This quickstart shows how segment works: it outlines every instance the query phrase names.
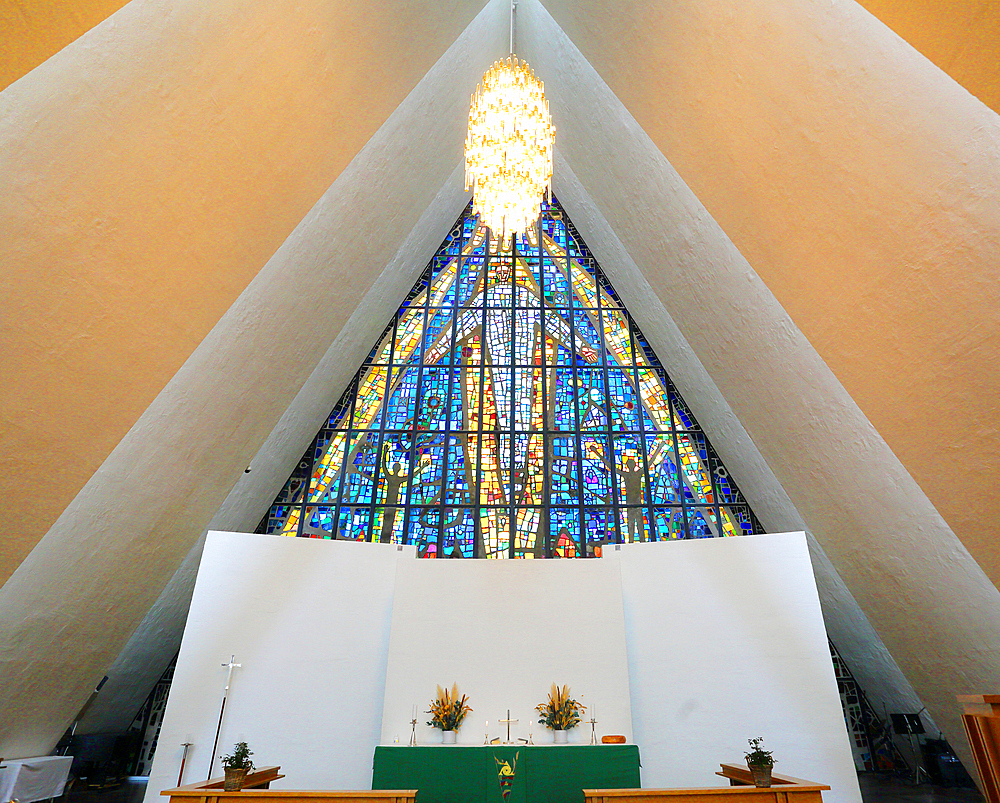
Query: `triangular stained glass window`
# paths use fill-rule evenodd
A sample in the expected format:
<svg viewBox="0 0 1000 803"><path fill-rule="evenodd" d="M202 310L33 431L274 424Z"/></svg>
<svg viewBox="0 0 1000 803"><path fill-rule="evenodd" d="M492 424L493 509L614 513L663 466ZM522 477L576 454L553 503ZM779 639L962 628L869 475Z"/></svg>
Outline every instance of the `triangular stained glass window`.
<svg viewBox="0 0 1000 803"><path fill-rule="evenodd" d="M511 250L503 251L467 207L378 342L261 523L259 533L415 544L421 557L571 557L600 555L603 544L737 535L763 531L690 412L556 200L543 206L538 229L515 238Z"/></svg>

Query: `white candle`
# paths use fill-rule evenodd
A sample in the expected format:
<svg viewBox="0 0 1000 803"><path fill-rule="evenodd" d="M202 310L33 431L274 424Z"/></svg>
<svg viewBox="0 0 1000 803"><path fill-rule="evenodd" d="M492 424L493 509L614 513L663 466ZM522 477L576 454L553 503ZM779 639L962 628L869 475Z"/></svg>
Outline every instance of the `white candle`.
<svg viewBox="0 0 1000 803"><path fill-rule="evenodd" d="M411 719L414 720L416 719L416 706L415 703L412 707L412 714Z"/></svg>

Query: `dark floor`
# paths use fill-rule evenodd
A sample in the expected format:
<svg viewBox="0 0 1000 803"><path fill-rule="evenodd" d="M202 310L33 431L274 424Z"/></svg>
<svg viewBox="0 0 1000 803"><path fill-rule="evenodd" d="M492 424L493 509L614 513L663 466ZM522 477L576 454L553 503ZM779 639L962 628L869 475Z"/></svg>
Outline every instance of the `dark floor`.
<svg viewBox="0 0 1000 803"><path fill-rule="evenodd" d="M926 783L917 785L895 777L872 773L859 773L859 782L864 803L985 803L985 799L977 789L937 787Z"/></svg>
<svg viewBox="0 0 1000 803"><path fill-rule="evenodd" d="M141 803L145 794L147 782L146 778L127 780L118 787L101 790L91 790L80 784L76 784L61 798L57 798L53 803Z"/></svg>
<svg viewBox="0 0 1000 803"><path fill-rule="evenodd" d="M938 787L927 784L916 786L903 780L887 776L868 773L861 773L859 780L864 803L984 803L984 797L976 790ZM118 788L99 791L93 791L78 787L71 790L63 799L63 803L141 803L146 789L146 779L127 781Z"/></svg>

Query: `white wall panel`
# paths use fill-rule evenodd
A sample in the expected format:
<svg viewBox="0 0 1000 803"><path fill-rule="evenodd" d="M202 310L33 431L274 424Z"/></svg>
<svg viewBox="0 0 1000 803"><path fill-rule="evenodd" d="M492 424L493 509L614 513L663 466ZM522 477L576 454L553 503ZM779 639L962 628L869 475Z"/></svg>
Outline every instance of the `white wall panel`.
<svg viewBox="0 0 1000 803"><path fill-rule="evenodd" d="M473 709L458 735L459 743L482 744L486 720L490 721L490 736L506 736L506 728L497 723L508 711L520 722L510 730L512 738L527 737L530 723L535 744L552 743L552 733L538 724L534 706L545 700L552 683L568 684L575 699L598 709L599 733L617 733L632 737L631 715L621 586L618 567L611 562L582 560L450 561L421 561L399 564L388 664L381 743L407 742L412 705L418 705L418 743L440 743L440 732L426 725L426 711L438 685L458 683L460 692L470 694ZM590 728L581 726L570 731L569 743L589 742Z"/></svg>
<svg viewBox="0 0 1000 803"><path fill-rule="evenodd" d="M802 533L624 546L604 560L498 561L417 561L412 547L212 532L207 540L145 801L154 803L163 789L176 785L182 742L192 742L184 781L194 783L207 775L229 655L243 665L235 672L218 749L221 754L241 739L250 743L257 765L279 764L287 777L280 788L369 788L374 746L408 741L412 706L418 706L418 743L441 742L424 713L437 685L457 683L474 707L459 735L459 743L482 744L487 718L492 738L507 733L499 721L511 710L514 738L533 732L536 744L551 742L551 734L537 724L533 709L554 682L570 684L575 697L598 711L599 734L622 733L641 747L643 787L725 785L714 774L720 762L741 760L747 738L762 735L777 755L779 771L832 785L828 803L859 803L860 799L805 538ZM589 728L572 730L570 742L588 742Z"/></svg>
<svg viewBox="0 0 1000 803"><path fill-rule="evenodd" d="M742 762L748 738L764 736L766 746L776 754L778 772L831 785L823 800L829 803L857 803L861 800L804 533L624 545L610 560L620 561L624 598L635 738L641 749L644 787L685 786L723 786L727 783L714 775L720 762Z"/></svg>
<svg viewBox="0 0 1000 803"><path fill-rule="evenodd" d="M193 783L206 778L227 671L222 665L234 654L242 667L235 670L217 752L229 753L236 741L247 741L258 766L279 765L288 777L282 788L371 788L371 757L379 736L395 572L398 559L413 561L415 548L267 536L211 532L206 543L145 798L148 803L162 800L159 791L176 786L183 742L192 742L183 782ZM213 774L222 774L216 757Z"/></svg>

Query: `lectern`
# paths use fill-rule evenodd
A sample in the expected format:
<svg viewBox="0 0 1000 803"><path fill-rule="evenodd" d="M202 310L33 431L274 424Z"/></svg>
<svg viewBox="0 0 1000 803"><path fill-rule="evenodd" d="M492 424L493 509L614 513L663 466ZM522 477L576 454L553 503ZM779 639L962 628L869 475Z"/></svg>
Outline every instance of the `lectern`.
<svg viewBox="0 0 1000 803"><path fill-rule="evenodd" d="M973 754L981 782L981 787L988 803L1000 803L1000 694L987 694L985 695L959 695L956 700L963 705L962 719Z"/></svg>

